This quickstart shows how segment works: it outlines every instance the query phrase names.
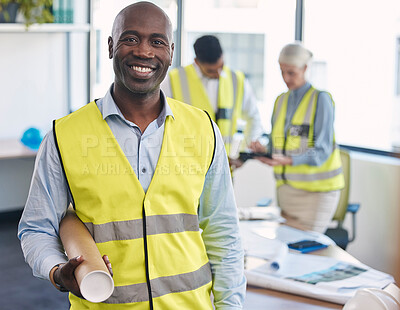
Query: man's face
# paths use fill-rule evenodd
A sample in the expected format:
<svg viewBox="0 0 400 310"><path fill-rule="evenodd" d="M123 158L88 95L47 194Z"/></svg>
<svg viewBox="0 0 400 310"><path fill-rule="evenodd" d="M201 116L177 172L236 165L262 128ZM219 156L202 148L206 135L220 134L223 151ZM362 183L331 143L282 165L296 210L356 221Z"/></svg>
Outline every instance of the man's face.
<svg viewBox="0 0 400 310"><path fill-rule="evenodd" d="M144 6L134 6L128 9L118 16L114 24L112 37L109 38L109 57L113 59L113 64L115 75L115 83L123 87L136 94L146 94L158 91L160 83L163 81L172 60L174 46L172 42L172 31L170 23L166 16L157 7L146 5Z"/></svg>
<svg viewBox="0 0 400 310"><path fill-rule="evenodd" d="M302 68L297 67L297 66L281 63L280 66L283 79L287 86L290 90L294 90L299 88L305 84L305 73L307 66L305 66Z"/></svg>
<svg viewBox="0 0 400 310"><path fill-rule="evenodd" d="M195 59L196 64L198 65L203 75L211 79L219 79L221 73L223 69L224 63L223 56L221 56L217 61L216 63L210 63L200 62L199 60Z"/></svg>

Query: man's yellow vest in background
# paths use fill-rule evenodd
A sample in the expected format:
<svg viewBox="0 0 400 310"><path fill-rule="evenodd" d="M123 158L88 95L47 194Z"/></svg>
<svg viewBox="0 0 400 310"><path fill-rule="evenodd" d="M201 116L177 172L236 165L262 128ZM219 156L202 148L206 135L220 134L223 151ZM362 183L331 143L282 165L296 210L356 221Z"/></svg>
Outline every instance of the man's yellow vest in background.
<svg viewBox="0 0 400 310"><path fill-rule="evenodd" d="M288 100L290 91L279 96L276 101L274 107L272 131L271 135L273 147L273 153L278 154L284 154L288 156L294 156L303 154L307 154L313 155L314 137L314 124L317 102L319 91L311 87L303 97L296 111L293 116L289 129L285 136L284 131ZM295 188L313 192L324 192L342 189L344 186L344 179L343 175L339 149L337 147L334 138L333 145L333 152L321 166L312 166L304 164L295 166L286 165L274 166L274 174L276 179L277 187L283 184L288 184Z"/></svg>
<svg viewBox="0 0 400 310"><path fill-rule="evenodd" d="M185 67L175 68L169 73L173 98L201 109L207 111L212 118L217 124L221 132L227 153L229 154L230 145L232 137L236 130L237 119L241 118L244 88L244 81L245 77L243 73L239 71L234 72L224 65L223 72L219 77L218 98L218 110L216 114L213 108L206 91L199 77L193 64Z"/></svg>
<svg viewBox="0 0 400 310"><path fill-rule="evenodd" d="M55 122L54 127L56 140L69 186L73 197L76 213L91 233L101 254L107 254L113 267L115 288L113 295L103 303L94 304L70 294L71 309L149 309L149 302L153 303L155 309L185 310L190 309L212 309L210 294L212 282L211 272L207 254L199 229L198 216L199 199L202 192L206 174L213 158L215 137L210 119L205 112L168 98L173 115L166 118L164 135L159 160L149 188L145 193L137 177L96 104L92 102L79 110Z"/></svg>

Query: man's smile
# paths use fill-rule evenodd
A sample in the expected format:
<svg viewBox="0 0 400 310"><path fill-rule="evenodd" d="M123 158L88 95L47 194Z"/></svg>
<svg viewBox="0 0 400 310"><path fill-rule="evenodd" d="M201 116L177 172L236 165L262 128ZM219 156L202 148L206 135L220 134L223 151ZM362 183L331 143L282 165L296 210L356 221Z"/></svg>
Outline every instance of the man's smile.
<svg viewBox="0 0 400 310"><path fill-rule="evenodd" d="M128 66L135 71L143 73L150 72L154 71L153 70L152 68L148 67L135 66L131 65L133 66Z"/></svg>
<svg viewBox="0 0 400 310"><path fill-rule="evenodd" d="M129 69L130 72L133 77L144 79L150 78L154 73L156 69L149 66L137 65L128 65Z"/></svg>

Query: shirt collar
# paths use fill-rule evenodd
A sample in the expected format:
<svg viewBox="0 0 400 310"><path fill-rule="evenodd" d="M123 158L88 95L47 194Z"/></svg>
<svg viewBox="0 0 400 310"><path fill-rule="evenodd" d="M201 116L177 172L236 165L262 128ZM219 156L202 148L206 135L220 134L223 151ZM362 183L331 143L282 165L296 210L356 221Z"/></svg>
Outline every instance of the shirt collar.
<svg viewBox="0 0 400 310"><path fill-rule="evenodd" d="M210 78L203 74L200 68L195 61L194 63L193 61L193 65L195 69L197 74L202 78L200 79L209 80L217 80L219 79L214 79ZM221 75L222 76L224 77L225 76L225 72L226 71L222 70Z"/></svg>
<svg viewBox="0 0 400 310"><path fill-rule="evenodd" d="M306 92L307 91L308 91L311 86L312 85L308 82L307 81L304 85L299 88L292 91L293 95L297 98L301 97L302 98Z"/></svg>
<svg viewBox="0 0 400 310"><path fill-rule="evenodd" d="M112 96L113 84L108 90L105 96L102 98L101 111L104 120L111 115L117 115L128 124L132 125L133 123L126 119L116 104ZM165 121L167 116L174 118L173 113L167 101L164 93L160 89L160 96L161 102L163 106L162 110L157 119L157 124L160 128Z"/></svg>

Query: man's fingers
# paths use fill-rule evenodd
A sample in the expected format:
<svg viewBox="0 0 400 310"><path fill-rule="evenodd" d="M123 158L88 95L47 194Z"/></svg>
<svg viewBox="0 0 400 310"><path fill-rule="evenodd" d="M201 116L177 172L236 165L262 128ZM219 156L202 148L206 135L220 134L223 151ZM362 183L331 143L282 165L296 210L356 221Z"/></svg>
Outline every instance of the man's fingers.
<svg viewBox="0 0 400 310"><path fill-rule="evenodd" d="M64 265L62 269L63 269L63 273L73 274L74 270L84 261L84 259L82 255L75 257L69 260L67 264Z"/></svg>
<svg viewBox="0 0 400 310"><path fill-rule="evenodd" d="M77 282L75 278L74 273L75 269L84 261L84 259L81 255L71 259L65 264L61 266L60 266L58 270L56 270L54 279L55 279L58 284L62 285L62 286L73 294L79 297L83 298L80 292L80 290Z"/></svg>
<svg viewBox="0 0 400 310"><path fill-rule="evenodd" d="M250 149L254 152L266 152L266 148L258 141L252 141L249 146Z"/></svg>
<svg viewBox="0 0 400 310"><path fill-rule="evenodd" d="M112 277L113 277L113 273L111 263L109 260L108 256L107 255L103 255L103 257L102 257Z"/></svg>

